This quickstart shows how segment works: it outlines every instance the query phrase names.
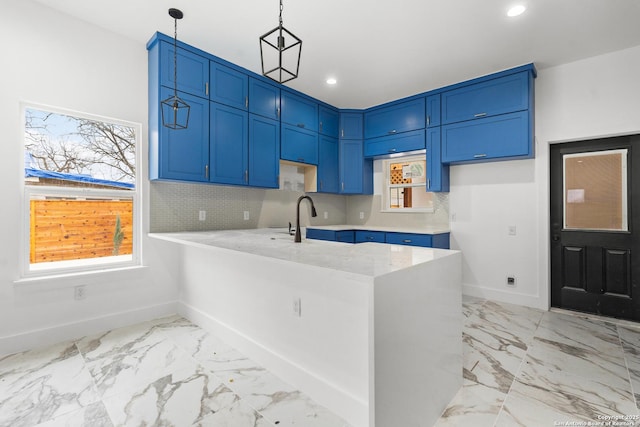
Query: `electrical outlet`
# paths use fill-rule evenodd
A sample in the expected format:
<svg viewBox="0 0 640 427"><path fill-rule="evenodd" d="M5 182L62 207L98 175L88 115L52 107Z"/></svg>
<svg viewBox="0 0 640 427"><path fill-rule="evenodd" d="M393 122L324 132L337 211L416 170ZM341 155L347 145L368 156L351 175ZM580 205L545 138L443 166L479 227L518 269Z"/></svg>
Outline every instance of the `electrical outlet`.
<svg viewBox="0 0 640 427"><path fill-rule="evenodd" d="M81 300L85 299L86 295L86 290L85 286L76 286L74 289L74 299L77 300Z"/></svg>
<svg viewBox="0 0 640 427"><path fill-rule="evenodd" d="M516 234L516 226L514 225L508 227L508 235L511 236L515 236Z"/></svg>
<svg viewBox="0 0 640 427"><path fill-rule="evenodd" d="M294 297L292 303L293 312L294 316L299 317L301 317L301 298L299 297Z"/></svg>
<svg viewBox="0 0 640 427"><path fill-rule="evenodd" d="M324 219L328 219L328 212L326 211L324 211L323 216Z"/></svg>
<svg viewBox="0 0 640 427"><path fill-rule="evenodd" d="M244 210L243 217L245 221L250 219L250 215L249 211L245 211Z"/></svg>
<svg viewBox="0 0 640 427"><path fill-rule="evenodd" d="M200 210L199 213L199 221L205 221L206 219L206 211L202 210Z"/></svg>
<svg viewBox="0 0 640 427"><path fill-rule="evenodd" d="M506 280L506 284L509 286L515 286L516 284L516 277L514 276L507 276Z"/></svg>
<svg viewBox="0 0 640 427"><path fill-rule="evenodd" d="M359 214L359 218L362 219L364 219L364 212L360 212Z"/></svg>

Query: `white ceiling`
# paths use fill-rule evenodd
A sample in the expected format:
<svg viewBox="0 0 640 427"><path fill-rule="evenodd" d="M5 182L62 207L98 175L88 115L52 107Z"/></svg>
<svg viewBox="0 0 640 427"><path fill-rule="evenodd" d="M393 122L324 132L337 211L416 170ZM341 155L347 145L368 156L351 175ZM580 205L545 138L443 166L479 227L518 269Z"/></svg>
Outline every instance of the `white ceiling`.
<svg viewBox="0 0 640 427"><path fill-rule="evenodd" d="M286 85L340 108L365 108L395 99L531 62L540 69L634 46L640 45L640 0L393 0L284 0L283 25L303 40L300 76ZM145 44L156 30L173 36L173 20L167 13L168 8L175 7L183 11L185 18L178 22L178 39L257 73L261 70L258 38L278 25L279 0L235 0L226 2L215 0L35 0L45 5ZM508 18L505 11L515 3L525 4L527 12L515 18ZM324 82L330 75L339 81L331 87Z"/></svg>

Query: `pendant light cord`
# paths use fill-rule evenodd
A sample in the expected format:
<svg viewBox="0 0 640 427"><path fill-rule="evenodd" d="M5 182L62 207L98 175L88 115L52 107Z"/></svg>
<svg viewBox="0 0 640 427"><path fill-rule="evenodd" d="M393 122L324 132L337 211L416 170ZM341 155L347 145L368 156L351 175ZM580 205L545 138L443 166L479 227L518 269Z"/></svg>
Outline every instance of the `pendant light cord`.
<svg viewBox="0 0 640 427"><path fill-rule="evenodd" d="M280 0L280 8L279 19L279 23L282 28L283 25L282 13L283 11L283 4L282 0Z"/></svg>
<svg viewBox="0 0 640 427"><path fill-rule="evenodd" d="M177 18L174 18L174 96L178 97L177 96Z"/></svg>

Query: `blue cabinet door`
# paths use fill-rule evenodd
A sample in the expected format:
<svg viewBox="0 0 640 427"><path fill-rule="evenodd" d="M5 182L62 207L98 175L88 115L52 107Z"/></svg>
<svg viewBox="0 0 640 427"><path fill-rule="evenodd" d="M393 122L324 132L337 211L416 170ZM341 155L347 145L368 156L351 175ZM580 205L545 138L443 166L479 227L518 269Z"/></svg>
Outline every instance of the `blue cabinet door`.
<svg viewBox="0 0 640 427"><path fill-rule="evenodd" d="M209 101L198 97L183 93L178 93L180 97L190 105L190 115L187 129L175 130L160 125L158 139L150 138L150 179L163 179L204 182L208 181L209 137ZM173 94L173 90L163 87L160 91L161 99L165 99Z"/></svg>
<svg viewBox="0 0 640 427"><path fill-rule="evenodd" d="M361 140L339 140L339 146L340 150L339 157L340 194L370 194L372 190L372 178L371 161L363 159L363 146Z"/></svg>
<svg viewBox="0 0 640 427"><path fill-rule="evenodd" d="M426 137L427 178L426 191L433 192L448 192L450 188L449 185L449 164L442 164L441 147L441 131L440 127L427 128Z"/></svg>
<svg viewBox="0 0 640 427"><path fill-rule="evenodd" d="M434 95L430 95L426 97L426 124L427 128L431 127L440 126L441 122L441 94L436 94Z"/></svg>
<svg viewBox="0 0 640 427"><path fill-rule="evenodd" d="M212 61L210 64L210 100L236 108L246 110L248 109L248 76L245 74L218 63Z"/></svg>
<svg viewBox="0 0 640 427"><path fill-rule="evenodd" d="M279 188L280 138L280 124L278 121L266 118L258 115L250 114L249 119L249 185L252 186L270 188Z"/></svg>
<svg viewBox="0 0 640 427"><path fill-rule="evenodd" d="M422 97L417 99L413 100L376 108L368 111L364 113L364 137L367 139L396 134L409 131L425 128L426 119L425 114L425 98Z"/></svg>
<svg viewBox="0 0 640 427"><path fill-rule="evenodd" d="M283 123L281 126L281 150L280 155L281 159L297 162L312 164L318 164L318 133L296 126L289 125Z"/></svg>
<svg viewBox="0 0 640 427"><path fill-rule="evenodd" d="M522 72L466 86L442 93L442 123L446 124L487 117L524 110L530 108L530 94L529 87L530 71Z"/></svg>
<svg viewBox="0 0 640 427"><path fill-rule="evenodd" d="M318 180L318 187L316 191L326 193L339 193L339 148L338 139L327 136L320 135L319 140L319 156L317 172Z"/></svg>
<svg viewBox="0 0 640 427"><path fill-rule="evenodd" d="M355 231L353 230L342 230L340 231L336 231L336 235L335 240L339 242L348 243L355 243Z"/></svg>
<svg viewBox="0 0 640 427"><path fill-rule="evenodd" d="M208 89L209 75L209 59L203 57L179 47L177 57L178 78L177 87L179 91L205 98L209 97ZM166 42L160 42L160 84L170 88L174 88L174 49L173 45Z"/></svg>
<svg viewBox="0 0 640 427"><path fill-rule="evenodd" d="M386 232L385 242L390 244L407 245L413 246L432 247L432 235L426 234L410 233Z"/></svg>
<svg viewBox="0 0 640 427"><path fill-rule="evenodd" d="M289 124L307 130L317 132L318 130L318 104L302 97L286 91L281 91L281 122Z"/></svg>
<svg viewBox="0 0 640 427"><path fill-rule="evenodd" d="M319 134L337 138L338 138L339 120L339 113L337 110L333 109L323 106L319 106Z"/></svg>
<svg viewBox="0 0 640 427"><path fill-rule="evenodd" d="M533 157L533 138L529 127L530 119L528 110L515 113L507 114L476 120L468 121L442 126L442 162L449 163L490 160L500 160Z"/></svg>
<svg viewBox="0 0 640 427"><path fill-rule="evenodd" d="M210 181L214 183L244 185L248 184L248 112L211 102L210 107Z"/></svg>
<svg viewBox="0 0 640 427"><path fill-rule="evenodd" d="M280 88L276 86L251 77L249 79L249 111L252 113L276 120L280 120Z"/></svg>
<svg viewBox="0 0 640 427"><path fill-rule="evenodd" d="M309 239L323 240L332 241L336 241L336 231L332 230L318 229L307 227L306 230L306 238Z"/></svg>
<svg viewBox="0 0 640 427"><path fill-rule="evenodd" d="M382 156L391 154L425 149L425 130L417 130L415 131L407 132L400 134L365 140L364 145L364 156L369 157Z"/></svg>
<svg viewBox="0 0 640 427"><path fill-rule="evenodd" d="M340 113L340 139L356 139L360 140L363 139L364 132L363 125L363 119L364 121L363 113Z"/></svg>

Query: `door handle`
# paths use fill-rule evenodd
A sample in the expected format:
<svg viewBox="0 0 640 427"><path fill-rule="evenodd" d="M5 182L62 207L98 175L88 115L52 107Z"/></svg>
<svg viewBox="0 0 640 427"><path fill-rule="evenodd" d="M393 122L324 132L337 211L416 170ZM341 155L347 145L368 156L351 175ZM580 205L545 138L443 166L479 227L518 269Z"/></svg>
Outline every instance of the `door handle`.
<svg viewBox="0 0 640 427"><path fill-rule="evenodd" d="M558 234L554 234L552 237L553 242L554 241L558 241L560 240L560 236Z"/></svg>

